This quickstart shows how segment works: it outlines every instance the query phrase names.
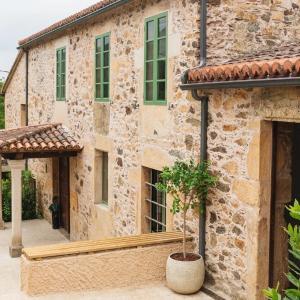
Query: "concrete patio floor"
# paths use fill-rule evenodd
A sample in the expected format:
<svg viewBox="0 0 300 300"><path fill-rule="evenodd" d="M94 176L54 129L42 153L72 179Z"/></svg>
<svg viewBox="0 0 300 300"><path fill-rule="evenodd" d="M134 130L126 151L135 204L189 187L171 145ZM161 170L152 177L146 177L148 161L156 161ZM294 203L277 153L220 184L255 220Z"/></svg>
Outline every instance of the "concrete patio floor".
<svg viewBox="0 0 300 300"><path fill-rule="evenodd" d="M10 241L11 231L10 224L6 223L6 229L0 232L0 268L1 272L0 281L0 300L63 300L68 299L81 300L141 300L139 299L148 300L179 300L183 299L200 300L213 300L208 296L200 292L198 294L187 296L178 295L169 290L163 283L160 285L149 285L145 287L133 288L132 287L102 291L60 294L36 297L28 297L20 291L20 259L16 258L12 259L9 255L8 249ZM53 230L48 222L41 220L33 220L31 221L23 221L22 225L23 231L23 243L25 247L60 243L64 243L68 241L58 230Z"/></svg>

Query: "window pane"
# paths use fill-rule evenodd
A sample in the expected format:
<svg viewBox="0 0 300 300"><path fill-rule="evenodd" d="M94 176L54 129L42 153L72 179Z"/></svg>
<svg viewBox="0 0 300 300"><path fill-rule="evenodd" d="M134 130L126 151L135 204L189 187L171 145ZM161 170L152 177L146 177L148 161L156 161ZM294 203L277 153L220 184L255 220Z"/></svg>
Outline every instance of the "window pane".
<svg viewBox="0 0 300 300"><path fill-rule="evenodd" d="M149 101L153 100L153 83L151 82L147 82L146 85L146 100L150 100Z"/></svg>
<svg viewBox="0 0 300 300"><path fill-rule="evenodd" d="M104 38L104 51L110 50L109 49L109 37L107 36L105 37Z"/></svg>
<svg viewBox="0 0 300 300"><path fill-rule="evenodd" d="M107 53L104 53L104 59L103 66L109 66L109 52L105 52Z"/></svg>
<svg viewBox="0 0 300 300"><path fill-rule="evenodd" d="M66 58L66 50L64 49L61 50L62 54L62 60L64 60L65 62Z"/></svg>
<svg viewBox="0 0 300 300"><path fill-rule="evenodd" d="M103 82L109 82L109 69L108 68L104 68L103 71Z"/></svg>
<svg viewBox="0 0 300 300"><path fill-rule="evenodd" d="M166 19L167 21L166 17L163 17L159 19L158 22L158 36L161 37L166 36L166 30L167 24Z"/></svg>
<svg viewBox="0 0 300 300"><path fill-rule="evenodd" d="M166 96L165 98L165 82L158 82L157 97L160 100L165 100Z"/></svg>
<svg viewBox="0 0 300 300"><path fill-rule="evenodd" d="M106 204L108 203L108 153L106 152L102 152L102 202Z"/></svg>
<svg viewBox="0 0 300 300"><path fill-rule="evenodd" d="M162 40L158 40L158 58L164 58L166 55L166 39L160 39Z"/></svg>
<svg viewBox="0 0 300 300"><path fill-rule="evenodd" d="M62 74L61 77L61 85L65 85L65 74Z"/></svg>
<svg viewBox="0 0 300 300"><path fill-rule="evenodd" d="M101 98L101 85L100 84L96 84L96 98Z"/></svg>
<svg viewBox="0 0 300 300"><path fill-rule="evenodd" d="M102 39L97 39L96 42L96 52L100 52L102 47L101 42L102 44Z"/></svg>
<svg viewBox="0 0 300 300"><path fill-rule="evenodd" d="M153 40L154 38L155 27L154 26L154 21L151 21L147 22L147 40Z"/></svg>
<svg viewBox="0 0 300 300"><path fill-rule="evenodd" d="M97 69L96 72L96 83L100 83L101 81L101 69Z"/></svg>
<svg viewBox="0 0 300 300"><path fill-rule="evenodd" d="M152 60L154 55L154 43L152 40L151 42L147 42L146 49L146 54L147 52L146 59L148 60Z"/></svg>
<svg viewBox="0 0 300 300"><path fill-rule="evenodd" d="M101 54L96 54L96 68L99 68L101 65Z"/></svg>
<svg viewBox="0 0 300 300"><path fill-rule="evenodd" d="M60 98L60 88L61 87L57 86L56 91L56 97L59 98Z"/></svg>
<svg viewBox="0 0 300 300"><path fill-rule="evenodd" d="M62 86L61 89L61 98L64 99L65 97L65 86Z"/></svg>
<svg viewBox="0 0 300 300"><path fill-rule="evenodd" d="M149 62L147 63L146 64L146 80L153 80L153 62Z"/></svg>
<svg viewBox="0 0 300 300"><path fill-rule="evenodd" d="M158 61L158 66L157 73L158 79L165 79L166 77L166 73L165 69L166 65L166 61L164 60L160 60L162 61Z"/></svg>
<svg viewBox="0 0 300 300"><path fill-rule="evenodd" d="M109 84L103 84L103 98L108 98L109 96Z"/></svg>
<svg viewBox="0 0 300 300"><path fill-rule="evenodd" d="M66 63L65 62L61 62L61 72L64 73L65 73Z"/></svg>

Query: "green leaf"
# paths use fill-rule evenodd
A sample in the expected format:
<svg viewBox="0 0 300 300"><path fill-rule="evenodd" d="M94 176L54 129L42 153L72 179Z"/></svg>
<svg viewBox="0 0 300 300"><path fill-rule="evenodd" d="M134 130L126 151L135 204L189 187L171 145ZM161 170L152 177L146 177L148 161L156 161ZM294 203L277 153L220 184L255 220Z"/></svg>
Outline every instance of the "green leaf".
<svg viewBox="0 0 300 300"><path fill-rule="evenodd" d="M281 300L281 296L278 292L279 285L278 284L276 290L275 288L271 288L265 289L263 291L264 296L268 299L273 300Z"/></svg>
<svg viewBox="0 0 300 300"><path fill-rule="evenodd" d="M300 287L300 280L294 276L290 271L287 275L286 273L286 276L291 283L299 289Z"/></svg>
<svg viewBox="0 0 300 300"><path fill-rule="evenodd" d="M300 298L300 291L296 289L289 289L285 290L285 292L287 296L288 297L293 300L299 300Z"/></svg>

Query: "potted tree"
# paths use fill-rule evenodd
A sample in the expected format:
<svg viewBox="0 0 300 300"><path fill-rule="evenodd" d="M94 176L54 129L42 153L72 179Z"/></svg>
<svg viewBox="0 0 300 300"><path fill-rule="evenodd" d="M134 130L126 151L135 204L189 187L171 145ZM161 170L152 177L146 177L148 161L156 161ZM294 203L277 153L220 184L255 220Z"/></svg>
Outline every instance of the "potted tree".
<svg viewBox="0 0 300 300"><path fill-rule="evenodd" d="M203 258L199 255L194 253L188 253L186 249L186 222L187 214L190 209L198 209L200 215L204 211L205 203L209 189L215 185L216 181L216 177L212 175L209 169L209 164L206 162L196 163L193 159L187 162L183 161L176 161L172 167L165 167L160 175L160 181L156 186L158 190L165 192L171 195L173 199L171 211L174 214L182 213L183 221L183 245L182 252L178 253L174 253L170 255L167 261L166 272L166 278L168 287L176 292L183 294L191 294L197 292L203 284L205 271Z"/></svg>

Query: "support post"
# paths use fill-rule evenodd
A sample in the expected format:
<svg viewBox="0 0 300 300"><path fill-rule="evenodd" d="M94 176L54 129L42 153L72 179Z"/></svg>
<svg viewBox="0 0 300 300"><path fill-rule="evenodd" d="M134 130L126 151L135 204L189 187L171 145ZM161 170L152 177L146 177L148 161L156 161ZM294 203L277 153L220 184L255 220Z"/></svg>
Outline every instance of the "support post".
<svg viewBox="0 0 300 300"><path fill-rule="evenodd" d="M21 256L22 248L23 248L22 241L22 226L21 228L22 220L22 186L21 177L22 171L25 167L25 160L8 160L8 163L11 169L11 180L12 210L11 208L12 214L12 233L11 242L9 250L11 257L17 257Z"/></svg>
<svg viewBox="0 0 300 300"><path fill-rule="evenodd" d="M4 230L5 229L4 220L3 222L3 217L2 200L2 158L0 155L0 230Z"/></svg>

